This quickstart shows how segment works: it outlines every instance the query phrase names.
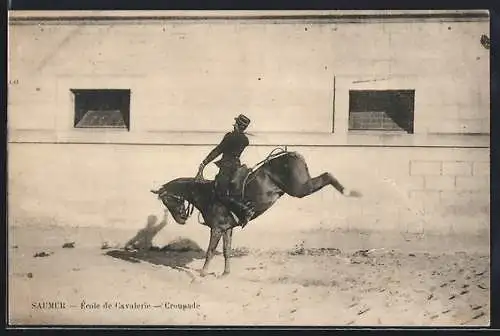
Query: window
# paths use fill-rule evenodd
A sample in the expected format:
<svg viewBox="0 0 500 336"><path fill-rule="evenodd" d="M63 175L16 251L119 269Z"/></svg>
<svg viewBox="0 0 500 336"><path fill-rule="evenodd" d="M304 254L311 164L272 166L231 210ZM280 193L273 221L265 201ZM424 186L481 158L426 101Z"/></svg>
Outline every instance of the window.
<svg viewBox="0 0 500 336"><path fill-rule="evenodd" d="M349 130L400 131L409 133L413 133L414 113L414 90L351 90L349 93Z"/></svg>
<svg viewBox="0 0 500 336"><path fill-rule="evenodd" d="M75 109L74 128L123 128L130 129L130 90L117 89L72 89L75 99Z"/></svg>

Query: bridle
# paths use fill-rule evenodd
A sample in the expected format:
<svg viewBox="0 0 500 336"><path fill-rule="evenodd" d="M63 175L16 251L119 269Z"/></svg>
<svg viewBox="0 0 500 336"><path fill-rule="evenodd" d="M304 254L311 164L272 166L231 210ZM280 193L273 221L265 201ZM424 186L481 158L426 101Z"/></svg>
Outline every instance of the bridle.
<svg viewBox="0 0 500 336"><path fill-rule="evenodd" d="M194 205L183 197L171 193L165 192L159 194L159 198L173 199L180 203L180 207L181 209L179 211L181 216L188 218L191 216L194 210ZM183 204L187 201L187 206Z"/></svg>

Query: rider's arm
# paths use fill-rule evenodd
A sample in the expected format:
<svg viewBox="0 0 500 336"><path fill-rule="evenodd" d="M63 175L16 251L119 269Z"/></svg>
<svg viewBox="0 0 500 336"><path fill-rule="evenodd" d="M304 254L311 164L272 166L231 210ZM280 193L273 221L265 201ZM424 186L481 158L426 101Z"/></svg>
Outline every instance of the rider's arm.
<svg viewBox="0 0 500 336"><path fill-rule="evenodd" d="M223 151L227 143L227 138L228 140L229 133L224 136L224 137L220 143L210 152L204 160L203 160L201 165L204 167L205 166L216 158L223 153Z"/></svg>

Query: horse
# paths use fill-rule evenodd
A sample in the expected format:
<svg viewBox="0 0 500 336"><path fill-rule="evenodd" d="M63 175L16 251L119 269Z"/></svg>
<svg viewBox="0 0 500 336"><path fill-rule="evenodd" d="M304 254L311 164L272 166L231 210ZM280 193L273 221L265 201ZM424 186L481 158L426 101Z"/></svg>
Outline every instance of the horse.
<svg viewBox="0 0 500 336"><path fill-rule="evenodd" d="M241 190L241 197L244 202L252 205L254 213L248 224L271 208L275 202L285 194L297 198L303 198L316 192L328 185L333 186L338 192L347 197L361 197L361 193L355 190L347 190L330 172L325 172L316 177L311 177L307 164L303 156L297 152L280 149L278 154L272 152L245 175ZM238 226L238 222L231 210L219 201L215 193L215 181L188 177L180 177L166 183L157 190L151 190L152 193L156 194L172 215L177 224L185 224L196 207L205 221L199 223L210 227L210 238L204 264L200 272L200 276L206 276L209 266L221 237L223 238L224 271L221 276L227 276L230 272L230 254L233 229Z"/></svg>

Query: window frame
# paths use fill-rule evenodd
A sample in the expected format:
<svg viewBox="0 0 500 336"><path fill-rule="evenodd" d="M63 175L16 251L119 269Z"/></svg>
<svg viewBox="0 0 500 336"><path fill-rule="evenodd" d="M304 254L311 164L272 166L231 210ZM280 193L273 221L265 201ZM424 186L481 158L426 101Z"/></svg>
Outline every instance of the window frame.
<svg viewBox="0 0 500 336"><path fill-rule="evenodd" d="M397 88L385 89L380 88L374 89L347 89L348 99L347 124L347 132L350 134L364 134L368 133L375 134L415 134L415 99L416 89L395 89ZM387 113L387 111L381 111L376 108L372 109L368 109L361 111L352 111L352 93L371 94L380 94L399 95L403 93L411 98L411 107L407 110L408 115L402 121L407 124L402 127L396 128L386 128L382 127L378 128L352 128L352 115L358 113L368 113L385 112L385 115L394 123L399 126L398 122ZM381 120L383 124L383 119L376 118L377 120Z"/></svg>
<svg viewBox="0 0 500 336"><path fill-rule="evenodd" d="M117 130L125 130L130 131L131 122L130 117L131 89L106 89L86 88L82 89L78 88L71 88L70 91L73 97L73 129L79 129L108 130L112 129ZM89 112L96 112L100 111L100 107L98 105L94 106L86 106L84 102L79 102L84 105L79 105L78 99L86 94L91 95L104 95L109 94L114 96L110 99L112 108L104 109L102 111L110 112L111 111L119 111L123 120L123 124L119 126L114 126L109 124L97 125L79 125L81 122ZM102 101L106 101L106 96L102 97ZM87 97L82 99L88 99L88 95Z"/></svg>

